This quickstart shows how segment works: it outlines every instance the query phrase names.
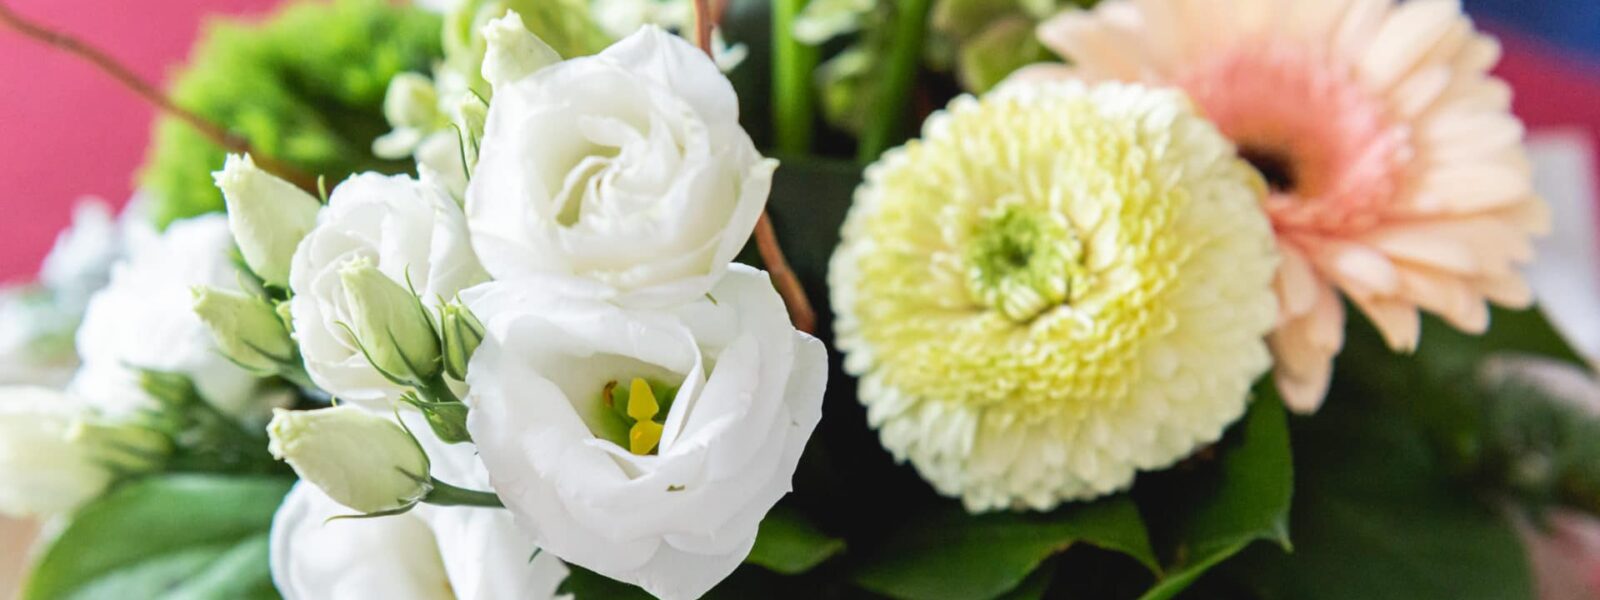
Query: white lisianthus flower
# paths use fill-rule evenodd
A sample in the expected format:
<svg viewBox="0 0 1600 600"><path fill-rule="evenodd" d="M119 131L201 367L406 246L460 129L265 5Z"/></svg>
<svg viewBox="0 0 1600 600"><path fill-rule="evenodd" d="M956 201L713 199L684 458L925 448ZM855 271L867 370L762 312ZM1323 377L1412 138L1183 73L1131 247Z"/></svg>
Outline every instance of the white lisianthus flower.
<svg viewBox="0 0 1600 600"><path fill-rule="evenodd" d="M308 374L317 385L340 399L362 402L378 402L395 397L403 390L371 366L347 328L357 326L340 272L354 261L368 262L401 286L410 285L430 308L453 298L459 291L487 279L468 242L461 211L447 193L436 185L402 176L367 174L353 176L333 190L328 206L319 214L318 223L296 251L289 281L295 293L290 311Z"/></svg>
<svg viewBox="0 0 1600 600"><path fill-rule="evenodd" d="M656 27L646 27L595 56L564 61L496 89L476 167L467 191L466 213L473 244L487 271L499 280L543 278L571 281L569 293L596 295L629 306L669 306L699 298L717 282L750 235L766 201L777 162L762 157L738 122L738 103L732 86L701 51Z"/></svg>
<svg viewBox="0 0 1600 600"><path fill-rule="evenodd" d="M662 598L697 598L731 573L750 552L760 520L791 487L791 479L808 438L819 420L827 370L822 343L792 329L782 302L764 272L736 265L707 297L670 310L627 309L612 304L551 294L549 288L498 282L473 289L463 296L488 331L469 366L468 427L496 492L538 544L568 562L641 587Z"/></svg>
<svg viewBox="0 0 1600 600"><path fill-rule="evenodd" d="M274 519L271 536L271 568L275 585L286 600L309 600L331 598L382 598L392 600L544 600L556 597L555 592L567 575L567 569L555 556L538 550L512 522L511 513L500 509L424 506L400 515L359 519L331 519L350 515L350 510L327 497L317 486L301 482L290 492Z"/></svg>
<svg viewBox="0 0 1600 600"><path fill-rule="evenodd" d="M173 223L161 236L131 243L126 258L114 267L110 284L92 298L77 336L77 346L83 365L70 386L104 414L115 417L154 406L154 401L139 386L138 369L180 373L191 378L204 398L225 412L239 416L264 416L267 408L258 401L257 378L220 354L211 332L193 309L192 289L200 286L239 292L242 274L233 262L233 240L224 215L210 215Z"/></svg>

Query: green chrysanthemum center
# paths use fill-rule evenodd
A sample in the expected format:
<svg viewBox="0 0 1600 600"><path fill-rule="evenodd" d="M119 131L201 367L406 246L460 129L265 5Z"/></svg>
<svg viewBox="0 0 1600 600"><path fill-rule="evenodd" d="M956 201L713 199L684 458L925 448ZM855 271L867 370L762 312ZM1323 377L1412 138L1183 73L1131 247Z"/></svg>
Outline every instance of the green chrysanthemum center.
<svg viewBox="0 0 1600 600"><path fill-rule="evenodd" d="M1061 217L1013 205L1001 208L977 224L967 250L968 274L968 291L977 302L996 310L1015 321L1026 321L1053 307L1069 301L1074 291L1082 288L1087 271L1080 263L1082 243L1072 229Z"/></svg>

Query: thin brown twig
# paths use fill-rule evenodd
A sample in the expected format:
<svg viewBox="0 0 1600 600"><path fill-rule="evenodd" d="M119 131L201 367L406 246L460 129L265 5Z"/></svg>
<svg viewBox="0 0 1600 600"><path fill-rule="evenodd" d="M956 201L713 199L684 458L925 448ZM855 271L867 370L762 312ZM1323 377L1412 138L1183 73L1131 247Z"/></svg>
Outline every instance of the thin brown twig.
<svg viewBox="0 0 1600 600"><path fill-rule="evenodd" d="M709 55L715 58L711 44L711 34L714 22L718 17L711 11L710 0L694 0L696 32L696 44Z"/></svg>
<svg viewBox="0 0 1600 600"><path fill-rule="evenodd" d="M807 333L815 333L816 315L798 278L788 263L779 243L768 213L764 211L759 218L754 233L759 253L768 271L771 275L776 289L784 300L794 328ZM698 46L709 56L714 57L711 41L711 32L717 17L711 9L710 0L695 0L696 40Z"/></svg>
<svg viewBox="0 0 1600 600"><path fill-rule="evenodd" d="M0 21L20 34L77 57L88 62L158 109L188 124L216 144L231 152L251 155L265 169L307 190L316 190L316 180L305 173L283 162L255 152L248 141L200 115L176 105L156 86L143 79L131 69L101 49L68 34L48 27L21 15L4 2L0 2Z"/></svg>

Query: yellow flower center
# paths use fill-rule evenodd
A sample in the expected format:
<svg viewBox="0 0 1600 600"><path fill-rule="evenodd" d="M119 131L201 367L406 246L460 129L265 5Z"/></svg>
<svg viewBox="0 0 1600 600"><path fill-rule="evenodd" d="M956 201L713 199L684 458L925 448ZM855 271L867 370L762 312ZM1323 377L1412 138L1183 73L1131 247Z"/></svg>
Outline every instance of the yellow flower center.
<svg viewBox="0 0 1600 600"><path fill-rule="evenodd" d="M664 384L652 382L636 376L625 389L618 389L618 381L607 382L601 393L601 401L612 413L626 431L626 446L632 454L644 456L654 453L658 447L664 428L663 422L677 390ZM666 408L658 398L664 398Z"/></svg>

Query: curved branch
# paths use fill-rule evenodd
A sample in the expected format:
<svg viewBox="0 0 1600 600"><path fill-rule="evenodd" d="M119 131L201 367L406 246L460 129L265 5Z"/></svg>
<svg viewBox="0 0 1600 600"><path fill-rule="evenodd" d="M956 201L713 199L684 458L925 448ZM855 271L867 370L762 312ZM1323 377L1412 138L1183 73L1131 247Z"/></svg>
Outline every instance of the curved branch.
<svg viewBox="0 0 1600 600"><path fill-rule="evenodd" d="M793 326L798 330L808 333L815 333L816 316L803 287L790 266L779 244L768 214L765 210L758 221L754 234L760 256L788 310ZM709 56L715 58L711 43L711 33L717 17L710 7L710 0L694 0L697 45Z"/></svg>
<svg viewBox="0 0 1600 600"><path fill-rule="evenodd" d="M23 16L5 3L0 2L0 21L22 35L82 59L112 78L161 111L182 121L194 128L214 143L230 152L250 155L264 168L304 189L315 192L317 184L315 178L287 164L254 151L246 139L195 113L174 104L158 87L143 79L131 69L101 49L68 34L55 30Z"/></svg>

